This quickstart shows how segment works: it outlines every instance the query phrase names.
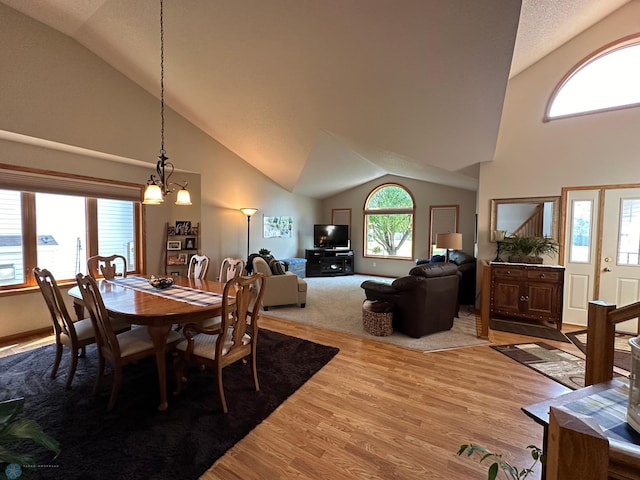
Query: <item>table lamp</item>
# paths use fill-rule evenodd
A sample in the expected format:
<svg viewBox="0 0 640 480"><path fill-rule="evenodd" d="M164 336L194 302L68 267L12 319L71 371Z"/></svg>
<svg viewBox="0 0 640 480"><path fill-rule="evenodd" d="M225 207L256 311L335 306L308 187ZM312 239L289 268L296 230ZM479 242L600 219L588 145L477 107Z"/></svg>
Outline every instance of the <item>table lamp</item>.
<svg viewBox="0 0 640 480"><path fill-rule="evenodd" d="M449 250L462 250L462 233L438 233L436 236L436 244L437 248L446 249L445 262L449 263Z"/></svg>
<svg viewBox="0 0 640 480"><path fill-rule="evenodd" d="M503 261L500 256L501 247L505 237L506 231L504 230L494 230L494 238L497 244L497 249L496 258L492 261L497 262L503 262Z"/></svg>

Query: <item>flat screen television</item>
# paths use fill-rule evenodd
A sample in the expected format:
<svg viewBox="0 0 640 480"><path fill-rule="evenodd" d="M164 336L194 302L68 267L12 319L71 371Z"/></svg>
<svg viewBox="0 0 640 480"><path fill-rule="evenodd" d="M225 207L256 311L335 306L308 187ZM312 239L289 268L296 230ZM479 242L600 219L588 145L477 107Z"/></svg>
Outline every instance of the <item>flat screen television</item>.
<svg viewBox="0 0 640 480"><path fill-rule="evenodd" d="M315 224L314 227L314 248L334 248L349 247L349 229L348 225Z"/></svg>

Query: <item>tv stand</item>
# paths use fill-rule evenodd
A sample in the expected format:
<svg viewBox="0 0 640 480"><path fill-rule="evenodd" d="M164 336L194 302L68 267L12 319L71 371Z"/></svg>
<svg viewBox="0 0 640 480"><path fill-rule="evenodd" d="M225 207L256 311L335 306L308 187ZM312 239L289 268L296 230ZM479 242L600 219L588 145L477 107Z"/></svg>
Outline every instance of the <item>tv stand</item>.
<svg viewBox="0 0 640 480"><path fill-rule="evenodd" d="M336 276L341 275L354 275L354 267L353 250L349 249L333 249L315 248L305 250L305 257L307 261L306 266L306 277Z"/></svg>

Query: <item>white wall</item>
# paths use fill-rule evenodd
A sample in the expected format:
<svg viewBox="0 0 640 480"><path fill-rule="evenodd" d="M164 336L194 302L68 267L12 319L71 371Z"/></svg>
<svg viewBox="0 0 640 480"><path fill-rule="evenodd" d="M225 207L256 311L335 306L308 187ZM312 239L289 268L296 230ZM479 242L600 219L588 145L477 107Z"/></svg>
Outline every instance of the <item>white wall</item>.
<svg viewBox="0 0 640 480"><path fill-rule="evenodd" d="M463 234L463 250L474 255L474 235L476 192L406 178L387 175L330 198L323 201L323 222L330 223L332 209L352 208L351 225L352 248L354 252L355 270L358 273L396 277L406 275L418 258L429 258L429 207L436 205L459 205L459 232ZM384 183L397 183L407 188L414 197L416 210L414 220L414 259L408 260L363 258L363 212L365 201L373 189Z"/></svg>
<svg viewBox="0 0 640 480"><path fill-rule="evenodd" d="M562 187L640 183L638 156L640 150L640 136L637 129L640 124L640 107L542 123L547 103L553 90L567 72L582 59L606 44L630 34L640 32L640 2L636 0L628 4L540 61L511 80L508 85L495 159L481 166L479 190L478 219L479 258L490 260L495 256L495 244L489 243L490 199L537 196L560 196ZM545 258L545 263L554 263L558 260Z"/></svg>
<svg viewBox="0 0 640 480"><path fill-rule="evenodd" d="M70 153L0 139L0 163L12 164L144 184L155 167L160 146L159 100L66 36L0 3L0 130L61 143L146 163L134 165L117 162L87 154ZM272 250L277 257L299 256L303 252L314 223L321 217L321 202L294 194L283 189L247 163L166 107L166 152L177 168L191 173L175 172L174 180L188 180L194 206L178 207L167 202L160 206L145 206L145 231L147 242L147 273L163 271L162 260L165 221L188 220L201 223L201 250L212 257L213 263L209 276L215 279L222 257L246 255L246 217L237 209L248 206L260 209L252 219L251 250L256 251L263 246ZM18 295L0 294L0 338L45 327L50 324L40 293L36 290ZM296 233L294 239L262 239L262 215L288 215L293 217Z"/></svg>

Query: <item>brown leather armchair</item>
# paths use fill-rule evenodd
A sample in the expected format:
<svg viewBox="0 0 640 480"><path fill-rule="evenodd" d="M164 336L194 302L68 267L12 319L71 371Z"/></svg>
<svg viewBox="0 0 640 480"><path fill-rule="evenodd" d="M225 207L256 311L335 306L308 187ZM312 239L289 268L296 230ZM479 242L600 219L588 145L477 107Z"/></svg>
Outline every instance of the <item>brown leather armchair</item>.
<svg viewBox="0 0 640 480"><path fill-rule="evenodd" d="M434 263L420 265L411 269L408 276L396 279L391 284L368 280L361 284L367 299L394 303L393 328L415 338L437 332L451 329L457 310L457 300L460 277L457 266L453 264Z"/></svg>

